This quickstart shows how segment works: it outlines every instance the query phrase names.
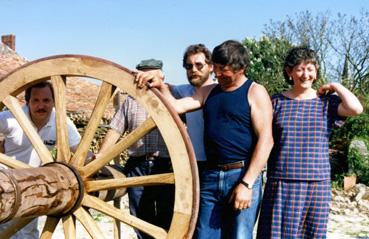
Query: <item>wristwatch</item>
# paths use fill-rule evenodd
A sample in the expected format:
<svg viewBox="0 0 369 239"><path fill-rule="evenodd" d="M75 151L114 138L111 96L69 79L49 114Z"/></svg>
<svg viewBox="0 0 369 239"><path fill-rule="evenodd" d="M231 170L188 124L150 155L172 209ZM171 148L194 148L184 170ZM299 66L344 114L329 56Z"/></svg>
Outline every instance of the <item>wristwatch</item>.
<svg viewBox="0 0 369 239"><path fill-rule="evenodd" d="M246 182L242 179L240 182L240 183L246 187L248 189L252 190L252 185Z"/></svg>

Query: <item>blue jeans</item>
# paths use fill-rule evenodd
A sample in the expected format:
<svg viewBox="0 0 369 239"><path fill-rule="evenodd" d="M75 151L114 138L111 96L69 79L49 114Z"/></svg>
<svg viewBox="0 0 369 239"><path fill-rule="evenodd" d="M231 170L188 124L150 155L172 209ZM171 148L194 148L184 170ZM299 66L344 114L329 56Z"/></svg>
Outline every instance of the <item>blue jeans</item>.
<svg viewBox="0 0 369 239"><path fill-rule="evenodd" d="M218 239L222 238L243 239L251 239L253 235L253 229L258 215L262 194L262 181L261 176L258 177L253 186L253 190L252 203L250 208L239 211L235 211L233 208L233 204L228 203L229 196L234 188L239 182L244 175L246 169L235 169L227 171L211 170L206 169L202 173L200 181L200 206L199 215L194 237L200 239Z"/></svg>

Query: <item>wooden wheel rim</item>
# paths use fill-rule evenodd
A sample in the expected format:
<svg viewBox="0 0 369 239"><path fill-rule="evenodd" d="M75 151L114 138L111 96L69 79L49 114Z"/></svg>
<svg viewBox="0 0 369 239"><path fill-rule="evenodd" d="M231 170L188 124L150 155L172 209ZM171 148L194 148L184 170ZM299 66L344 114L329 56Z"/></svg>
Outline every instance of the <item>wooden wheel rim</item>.
<svg viewBox="0 0 369 239"><path fill-rule="evenodd" d="M155 90L138 89L135 85L133 72L121 66L103 59L88 56L76 55L60 55L40 59L29 63L21 67L4 77L0 84L0 101L6 103L13 96L18 94L31 85L48 77L55 77L58 82L58 77L71 76L90 77L100 80L108 85L115 86L126 91L130 95L134 97L146 110L161 133L167 146L172 162L175 185L175 197L173 217L171 226L167 234L161 234L158 237L174 238L191 237L196 223L198 208L198 179L196 162L192 146L186 131L178 116L163 97ZM82 176L88 177L90 172L88 167L77 164L77 170L79 170ZM176 139L176 144L173 144L173 139ZM60 107L65 111L64 105Z"/></svg>

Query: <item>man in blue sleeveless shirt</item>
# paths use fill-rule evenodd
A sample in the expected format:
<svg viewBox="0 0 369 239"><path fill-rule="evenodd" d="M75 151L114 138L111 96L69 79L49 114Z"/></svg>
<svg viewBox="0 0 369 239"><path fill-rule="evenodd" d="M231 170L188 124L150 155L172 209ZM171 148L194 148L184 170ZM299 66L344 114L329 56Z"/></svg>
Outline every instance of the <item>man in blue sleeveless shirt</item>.
<svg viewBox="0 0 369 239"><path fill-rule="evenodd" d="M242 44L236 41L229 40L214 48L212 56L214 72L219 84L214 84L204 87L191 96L176 100L170 94L169 88L158 75L146 74L138 74L136 78L137 84L141 87L148 82L150 86L159 88L179 113L190 111L203 107L204 119L204 138L207 161L207 167L201 175L200 196L200 212L194 238L252 238L253 229L257 216L261 197L262 185L260 173L265 165L273 145L272 130L272 105L268 94L264 87L246 78L245 74L249 63L249 58L247 50Z"/></svg>

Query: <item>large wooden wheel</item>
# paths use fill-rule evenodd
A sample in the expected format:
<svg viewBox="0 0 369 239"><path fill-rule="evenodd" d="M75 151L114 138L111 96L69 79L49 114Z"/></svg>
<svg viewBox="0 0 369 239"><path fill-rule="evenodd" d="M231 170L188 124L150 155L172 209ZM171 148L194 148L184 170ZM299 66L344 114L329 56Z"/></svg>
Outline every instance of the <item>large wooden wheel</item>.
<svg viewBox="0 0 369 239"><path fill-rule="evenodd" d="M81 223L92 238L104 238L101 228L97 225L86 208L93 208L114 219L123 222L156 238L178 238L191 237L193 232L198 210L198 177L193 150L187 134L178 116L156 90L138 89L134 83L134 73L114 63L105 60L87 56L75 55L61 55L41 59L27 64L6 76L0 83L0 100L14 115L37 152L43 164L47 166L54 161L61 162L51 170L66 170L61 168L65 166L71 170L70 175L75 175L76 189L72 193L78 195L70 200L74 204L67 207L74 208L67 213L56 213L49 211L40 213L48 215L45 225L41 234L41 238L51 238L57 224L61 220L63 224L65 238L76 238L75 219ZM115 157L139 139L156 127L161 132L170 154L173 168L173 173L160 174L140 177L122 178L99 180L91 177L110 162ZM99 191L138 186L162 185L160 184L174 184L175 188L174 209L171 226L168 231L133 216L94 196ZM96 130L101 120L103 114L113 94L115 88L122 89L143 105L151 117L135 130L119 141L107 152L99 156L90 163L85 164L85 159ZM54 160L23 112L20 104L15 97L29 86L45 79L50 77L54 89L57 126L57 158ZM67 78L75 76L92 78L101 81L100 90L94 108L82 139L75 153L71 155L68 139L68 132L66 126L66 106L65 91ZM26 174L20 172L38 173L37 169L33 169L28 165L15 160L4 154L0 154L0 162L8 166L12 171L4 174L10 177ZM21 228L35 216L39 216L40 212L29 215L29 210L27 215L20 213L13 213L13 226L8 232L0 232L0 238L7 238L15 228Z"/></svg>

